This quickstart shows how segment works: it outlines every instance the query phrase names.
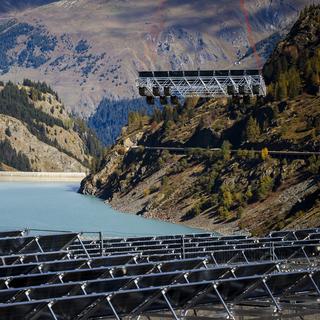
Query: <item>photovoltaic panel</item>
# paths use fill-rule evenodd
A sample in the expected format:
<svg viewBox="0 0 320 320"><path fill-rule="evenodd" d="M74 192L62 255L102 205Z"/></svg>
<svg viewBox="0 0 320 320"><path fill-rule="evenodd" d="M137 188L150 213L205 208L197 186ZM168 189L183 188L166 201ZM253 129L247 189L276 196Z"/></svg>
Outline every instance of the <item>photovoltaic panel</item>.
<svg viewBox="0 0 320 320"><path fill-rule="evenodd" d="M238 303L252 304L253 311L260 316L259 305L268 305L280 312L284 305L298 308L289 301L298 301L303 307L297 311L302 314L316 310L317 298L320 294L320 272L318 268L320 248L319 228L272 233L269 237L255 238L244 236L220 236L210 233L171 236L104 239L103 244L97 240L80 240L78 233L72 233L34 237L15 235L0 239L0 252L10 252L0 257L2 264L11 264L0 266L0 319L14 319L13 313L25 319L93 319L107 316L111 319L128 316L137 316L146 312L169 312L174 316L175 309L201 308L202 304L213 307L231 318L234 312L250 312L236 307ZM282 296L287 300L283 303Z"/></svg>

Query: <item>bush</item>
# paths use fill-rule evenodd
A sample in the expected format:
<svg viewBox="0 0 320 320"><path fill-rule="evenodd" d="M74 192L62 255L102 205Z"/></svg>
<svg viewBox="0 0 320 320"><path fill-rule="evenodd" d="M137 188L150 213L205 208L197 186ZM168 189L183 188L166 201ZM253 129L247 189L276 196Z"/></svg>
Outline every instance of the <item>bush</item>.
<svg viewBox="0 0 320 320"><path fill-rule="evenodd" d="M241 219L243 216L244 212L244 208L243 207L239 207L237 211L237 219Z"/></svg>
<svg viewBox="0 0 320 320"><path fill-rule="evenodd" d="M229 161L231 158L231 144L228 140L224 141L221 147L221 152L222 156L225 161Z"/></svg>
<svg viewBox="0 0 320 320"><path fill-rule="evenodd" d="M195 217L201 214L201 209L199 203L198 203L196 204L195 204L191 210L191 213L193 217Z"/></svg>
<svg viewBox="0 0 320 320"><path fill-rule="evenodd" d="M219 215L222 220L230 220L232 217L232 215L230 211L225 207L224 206L220 206L218 209L218 211Z"/></svg>
<svg viewBox="0 0 320 320"><path fill-rule="evenodd" d="M264 162L268 157L269 153L268 147L267 149L266 147L262 149L261 152L261 158Z"/></svg>
<svg viewBox="0 0 320 320"><path fill-rule="evenodd" d="M307 171L312 174L315 175L319 174L320 172L320 157L316 157L315 154L308 159L308 164Z"/></svg>
<svg viewBox="0 0 320 320"><path fill-rule="evenodd" d="M150 189L144 189L143 192L144 197L148 197L146 196L150 195Z"/></svg>

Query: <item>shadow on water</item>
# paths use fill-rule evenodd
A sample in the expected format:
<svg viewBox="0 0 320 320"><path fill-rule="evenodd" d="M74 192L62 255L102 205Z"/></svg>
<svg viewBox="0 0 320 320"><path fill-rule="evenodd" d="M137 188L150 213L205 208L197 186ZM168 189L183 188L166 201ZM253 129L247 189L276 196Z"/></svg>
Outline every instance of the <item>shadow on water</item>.
<svg viewBox="0 0 320 320"><path fill-rule="evenodd" d="M80 185L76 184L69 184L65 186L65 191L70 192L74 192L72 193L76 192L77 194L80 187Z"/></svg>

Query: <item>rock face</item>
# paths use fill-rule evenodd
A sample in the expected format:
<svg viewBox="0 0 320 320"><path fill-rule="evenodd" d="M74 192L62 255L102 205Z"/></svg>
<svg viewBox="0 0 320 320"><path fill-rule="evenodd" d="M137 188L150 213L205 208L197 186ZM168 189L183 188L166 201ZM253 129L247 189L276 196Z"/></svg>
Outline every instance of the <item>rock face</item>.
<svg viewBox="0 0 320 320"><path fill-rule="evenodd" d="M40 85L28 81L28 85L18 86L9 83L4 86L0 87L0 161L2 170L41 171L45 171L52 172L56 171L63 172L86 172L93 159L96 155L92 146L95 141L89 129L81 122L70 117L54 92L41 91Z"/></svg>
<svg viewBox="0 0 320 320"><path fill-rule="evenodd" d="M69 172L83 172L88 171L86 167L74 158L39 140L38 138L31 134L27 127L20 121L14 118L0 114L0 137L6 138L14 149L26 155L31 165L32 171L45 171L52 172L50 171ZM4 133L10 129L11 135L10 138Z"/></svg>

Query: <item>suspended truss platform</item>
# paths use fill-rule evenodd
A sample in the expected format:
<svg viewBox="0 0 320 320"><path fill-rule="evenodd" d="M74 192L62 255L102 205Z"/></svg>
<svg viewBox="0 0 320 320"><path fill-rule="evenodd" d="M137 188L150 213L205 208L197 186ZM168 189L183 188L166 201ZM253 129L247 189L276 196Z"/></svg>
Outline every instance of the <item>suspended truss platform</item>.
<svg viewBox="0 0 320 320"><path fill-rule="evenodd" d="M139 77L137 80L137 85L140 95L146 97L150 100L155 97L160 97L163 101L168 97L182 98L195 96L204 97L244 96L266 96L266 86L262 74L260 70L200 70L198 71L145 71L139 72Z"/></svg>

